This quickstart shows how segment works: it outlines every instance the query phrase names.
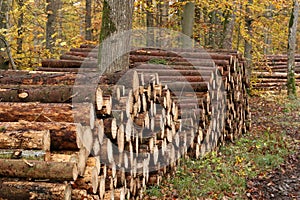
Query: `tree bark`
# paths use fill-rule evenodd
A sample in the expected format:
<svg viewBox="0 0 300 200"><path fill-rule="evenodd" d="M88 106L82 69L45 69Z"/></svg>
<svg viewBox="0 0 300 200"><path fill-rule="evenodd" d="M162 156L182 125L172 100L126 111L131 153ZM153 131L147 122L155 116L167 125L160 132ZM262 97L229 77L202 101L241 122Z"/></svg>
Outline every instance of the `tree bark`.
<svg viewBox="0 0 300 200"><path fill-rule="evenodd" d="M17 52L19 55L22 51L23 47L23 26L24 16L24 12L22 11L23 9L24 4L23 0L18 0L17 3L18 1L19 10L20 14L18 18L18 22L17 27L18 25L18 30L17 47Z"/></svg>
<svg viewBox="0 0 300 200"><path fill-rule="evenodd" d="M72 191L71 185L67 184L59 183L35 182L30 182L11 180L0 180L0 197L6 199L16 200L25 199L45 199L62 200L60 199L70 200L71 198L71 189Z"/></svg>
<svg viewBox="0 0 300 200"><path fill-rule="evenodd" d="M246 67L246 73L249 78L251 76L252 66L252 29L253 18L252 17L252 8L251 8L253 4L253 0L248 0L247 6L246 7L246 11L247 15L245 19L247 33L247 37L245 41L245 45L244 54L246 61L247 66Z"/></svg>
<svg viewBox="0 0 300 200"><path fill-rule="evenodd" d="M193 32L194 21L195 9L195 3L189 2L187 2L184 7L183 15L182 28L182 32L184 35L182 39L182 47L185 48L191 48L193 44L192 45L193 38L192 40Z"/></svg>
<svg viewBox="0 0 300 200"><path fill-rule="evenodd" d="M86 5L85 22L85 38L86 40L90 40L91 42L92 38L92 16L91 18L92 10L92 0L87 0L85 1Z"/></svg>
<svg viewBox="0 0 300 200"><path fill-rule="evenodd" d="M149 47L154 46L154 34L153 30L154 24L153 11L152 7L153 5L153 1L151 0L146 0L146 6L147 4L146 13L146 18L147 34L147 46Z"/></svg>
<svg viewBox="0 0 300 200"><path fill-rule="evenodd" d="M100 36L100 41L98 62L101 72L114 72L129 69L129 61L130 39L130 33L124 33L124 31L130 30L132 26L132 19L134 4L134 0L104 0L103 8L102 25Z"/></svg>
<svg viewBox="0 0 300 200"><path fill-rule="evenodd" d="M4 132L11 133L15 132L28 131L38 131L49 130L51 143L50 144L50 151L78 151L81 141L79 136L83 135L82 130L80 124L73 123L57 122L28 122L24 121L22 122L0 122L0 129Z"/></svg>
<svg viewBox="0 0 300 200"><path fill-rule="evenodd" d="M288 65L287 74L287 88L288 96L291 100L297 98L296 86L295 81L295 54L297 35L297 27L299 11L299 4L298 0L294 0L293 3L293 7L290 19L289 26L288 45L288 53L287 51L288 56L288 60L287 65Z"/></svg>
<svg viewBox="0 0 300 200"><path fill-rule="evenodd" d="M17 122L23 120L33 122L68 122L72 123L77 122L89 126L93 128L95 120L94 112L94 108L91 103L73 104L58 104L28 103L10 103L0 102L0 121L5 122Z"/></svg>
<svg viewBox="0 0 300 200"><path fill-rule="evenodd" d="M67 180L72 181L77 179L78 173L77 164L74 162L49 162L32 160L30 161L14 159L0 159L0 164L1 166L0 171L0 175L8 177L22 178L43 179L48 179L52 180L63 181Z"/></svg>
<svg viewBox="0 0 300 200"><path fill-rule="evenodd" d="M68 103L72 102L72 99L75 98L77 103L82 102L90 102L94 103L96 98L95 99L96 88L87 86L55 85L0 85L1 89L0 90L0 100L3 102L30 102L53 103ZM76 90L76 95L75 93Z"/></svg>
<svg viewBox="0 0 300 200"><path fill-rule="evenodd" d="M2 129L0 131L0 148L3 149L7 149L11 148L16 149L36 150L40 150L49 151L50 149L50 132L47 130L36 131L32 130L27 130L9 131Z"/></svg>
<svg viewBox="0 0 300 200"><path fill-rule="evenodd" d="M232 9L232 13L227 14L227 15L224 21L224 28L222 41L221 46L221 48L226 49L232 49L232 44L233 34L236 17L236 13L237 9L235 8L236 6L236 1L233 1Z"/></svg>
<svg viewBox="0 0 300 200"><path fill-rule="evenodd" d="M42 62L42 66L44 67L61 68L82 68L80 67L87 68L93 68L97 67L97 63L96 61L92 61L68 60L64 60L48 59L44 59Z"/></svg>
<svg viewBox="0 0 300 200"><path fill-rule="evenodd" d="M59 0L47 0L46 3L47 3L46 10L47 15L46 30L46 47L52 54L54 50L53 48L55 44L55 26L57 15Z"/></svg>

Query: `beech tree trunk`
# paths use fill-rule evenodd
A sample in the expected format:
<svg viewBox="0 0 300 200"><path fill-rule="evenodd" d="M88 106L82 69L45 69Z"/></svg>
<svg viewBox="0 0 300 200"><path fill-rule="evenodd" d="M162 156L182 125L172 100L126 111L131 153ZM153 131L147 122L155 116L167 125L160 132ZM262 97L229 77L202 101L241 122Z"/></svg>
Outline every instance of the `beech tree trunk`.
<svg viewBox="0 0 300 200"><path fill-rule="evenodd" d="M99 67L101 72L114 72L128 69L129 67L130 36L130 34L123 32L131 29L132 25L132 21L134 4L134 0L104 0L103 6L102 29L101 27L100 40L99 54L98 61Z"/></svg>
<svg viewBox="0 0 300 200"><path fill-rule="evenodd" d="M288 64L287 75L287 86L288 96L291 100L297 97L296 91L295 76L295 51L296 47L297 31L297 27L299 11L299 4L298 0L294 0L293 3L293 7L290 19L289 26L288 45L288 53L287 51L288 57L288 61L287 66Z"/></svg>
<svg viewBox="0 0 300 200"><path fill-rule="evenodd" d="M192 47L192 42L191 44L192 39L191 38L193 35L194 16L195 12L195 4L191 2L189 2L185 4L184 8L182 26L182 33L186 35L187 37L184 36L182 39L183 44L183 48L187 48Z"/></svg>

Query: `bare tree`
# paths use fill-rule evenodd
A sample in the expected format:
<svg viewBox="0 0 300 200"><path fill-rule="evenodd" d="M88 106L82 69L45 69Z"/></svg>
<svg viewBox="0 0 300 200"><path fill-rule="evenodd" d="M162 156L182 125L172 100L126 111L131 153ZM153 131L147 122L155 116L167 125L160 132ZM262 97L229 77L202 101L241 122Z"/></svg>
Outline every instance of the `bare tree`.
<svg viewBox="0 0 300 200"><path fill-rule="evenodd" d="M297 29L298 18L299 8L299 4L298 0L293 0L293 7L289 23L288 45L288 52L287 50L288 59L287 68L288 66L287 73L287 88L288 96L291 100L297 97L296 91L295 78L294 69L295 71L295 56Z"/></svg>

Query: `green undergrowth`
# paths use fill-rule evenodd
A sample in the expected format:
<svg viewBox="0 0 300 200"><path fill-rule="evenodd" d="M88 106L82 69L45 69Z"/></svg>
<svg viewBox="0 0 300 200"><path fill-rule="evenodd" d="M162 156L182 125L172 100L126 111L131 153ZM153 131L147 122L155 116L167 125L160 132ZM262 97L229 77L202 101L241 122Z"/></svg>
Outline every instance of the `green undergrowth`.
<svg viewBox="0 0 300 200"><path fill-rule="evenodd" d="M145 194L148 199L247 199L246 192L246 188L247 180L256 177L265 177L267 173L280 166L288 155L295 152L295 143L294 139L287 135L283 129L275 129L268 127L253 131L245 135L241 138L236 140L234 144L228 144L220 148L218 152L211 152L204 157L198 160L188 159L182 159L180 166L177 169L174 176L164 180L160 186L155 186L148 189ZM300 102L296 100L289 102L281 102L284 110L280 113L294 114L300 111ZM278 116L278 124L284 123L282 116ZM299 122L296 126L300 127Z"/></svg>

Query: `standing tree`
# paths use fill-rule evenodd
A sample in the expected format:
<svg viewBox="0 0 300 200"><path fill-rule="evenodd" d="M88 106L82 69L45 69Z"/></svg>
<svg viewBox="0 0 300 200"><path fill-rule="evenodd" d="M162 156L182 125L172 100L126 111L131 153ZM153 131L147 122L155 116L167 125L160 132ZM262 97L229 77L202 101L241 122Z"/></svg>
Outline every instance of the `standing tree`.
<svg viewBox="0 0 300 200"><path fill-rule="evenodd" d="M50 51L52 54L54 50L53 49L55 42L55 25L56 19L58 12L58 7L60 2L59 1L61 0L48 0L46 1L47 3L46 10L47 14L46 31L46 48L50 50Z"/></svg>
<svg viewBox="0 0 300 200"><path fill-rule="evenodd" d="M297 97L296 93L295 76L294 72L295 68L295 55L297 28L298 18L299 8L299 4L298 0L293 0L293 7L289 23L288 45L288 49L287 53L288 57L288 61L287 66L288 66L287 73L287 88L288 96L291 100Z"/></svg>
<svg viewBox="0 0 300 200"><path fill-rule="evenodd" d="M246 72L249 78L251 76L252 64L252 48L253 50L252 41L252 27L253 19L252 12L253 0L248 0L246 7L246 12L247 14L245 20L246 25L247 37L245 40L244 54L245 56L247 67Z"/></svg>
<svg viewBox="0 0 300 200"><path fill-rule="evenodd" d="M152 0L146 0L146 6L147 4L146 11L146 18L147 34L147 46L154 46L154 35L153 31L154 23L153 8L153 4Z"/></svg>
<svg viewBox="0 0 300 200"><path fill-rule="evenodd" d="M10 46L5 38L4 34L0 34L0 69L7 69L11 67L12 69L16 69L16 66L14 62L13 58L11 54ZM1 2L0 0L0 29L7 30L8 28L8 13L9 9L8 7L8 3L6 0L2 0ZM8 62L7 62L6 58L6 54L8 58Z"/></svg>
<svg viewBox="0 0 300 200"><path fill-rule="evenodd" d="M23 9L24 5L24 1L23 0L19 0L17 1L18 3L18 8L20 12L20 16L19 14L17 25L18 29L17 32L18 30L17 46L17 52L18 54L22 53L23 45L23 30L24 13Z"/></svg>
<svg viewBox="0 0 300 200"><path fill-rule="evenodd" d="M224 10L223 16L224 14L223 29L223 35L220 46L225 49L232 49L233 34L235 25L236 15L237 10L236 7L236 1L234 0L232 3L231 8L225 11Z"/></svg>
<svg viewBox="0 0 300 200"><path fill-rule="evenodd" d="M187 2L184 7L183 17L182 24L182 33L188 36L189 38L185 37L183 37L183 47L186 48L192 47L191 41L193 41L189 39L193 36L194 16L195 14L195 4L191 2Z"/></svg>
<svg viewBox="0 0 300 200"><path fill-rule="evenodd" d="M129 68L129 61L130 39L130 35L123 32L131 29L132 25L132 21L134 5L134 0L104 0L103 7L102 25L100 35L99 59L98 61L100 70L112 73L118 71L124 70ZM122 34L117 37L113 38L115 34ZM120 52L128 52L120 56ZM105 40L110 37L111 40ZM113 64L109 64L112 62L113 60ZM102 43L106 41L106 43Z"/></svg>
<svg viewBox="0 0 300 200"><path fill-rule="evenodd" d="M85 39L88 40L92 40L92 15L91 17L92 9L92 0L86 0L86 5L85 22Z"/></svg>

